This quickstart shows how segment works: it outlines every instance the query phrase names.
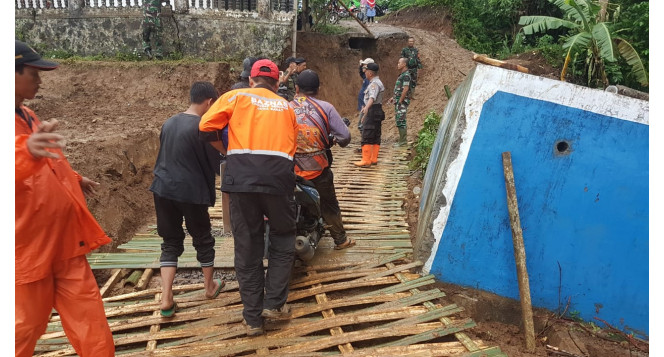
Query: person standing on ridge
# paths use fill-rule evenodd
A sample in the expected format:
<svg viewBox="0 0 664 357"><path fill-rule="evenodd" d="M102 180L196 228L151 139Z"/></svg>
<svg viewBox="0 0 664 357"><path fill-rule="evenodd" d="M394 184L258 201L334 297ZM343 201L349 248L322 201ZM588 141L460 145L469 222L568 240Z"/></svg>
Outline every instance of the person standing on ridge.
<svg viewBox="0 0 664 357"><path fill-rule="evenodd" d="M163 241L161 246L160 267L162 283L161 317L173 317L177 308L172 288L177 268L178 259L184 250L185 233L182 226L183 219L197 253L196 257L203 271L204 281L205 297L211 299L217 298L225 284L221 279L214 280L215 239L212 235L208 207L214 206L216 194L215 189L215 173L219 173L220 155L214 147L198 138L198 128L201 117L218 97L218 93L211 82L194 82L190 90L190 106L185 112L179 113L166 120L161 129L159 150L154 169L154 178L149 190L153 192L157 223L157 230Z"/></svg>
<svg viewBox="0 0 664 357"><path fill-rule="evenodd" d="M397 68L400 72L400 74L396 81L394 89L394 95L390 99L390 103L395 103L395 119L399 134L399 140L395 146L405 146L407 143L407 128L406 117L407 111L410 101L410 81L411 83L410 73L407 67L407 59L402 57L398 61Z"/></svg>
<svg viewBox="0 0 664 357"><path fill-rule="evenodd" d="M41 122L34 112L23 104L24 100L34 99L41 85L40 72L53 70L59 67L57 63L44 60L36 51L23 42L15 41L15 272L15 356L20 357L32 356L38 339L45 332L53 307L58 312L65 334L78 355L111 357L115 354L114 340L106 318L104 307L97 283L85 255L111 241L90 212L84 195L94 195L98 183L80 175L72 169L62 150L64 137L54 131L58 124L57 120Z"/></svg>
<svg viewBox="0 0 664 357"><path fill-rule="evenodd" d="M143 0L143 11L142 34L142 41L143 47L148 59L152 59L154 57L159 60L163 59L162 36L163 29L161 19L162 0ZM151 36L154 41L155 47L155 52L153 54L150 42L151 42Z"/></svg>
<svg viewBox="0 0 664 357"><path fill-rule="evenodd" d="M382 122L385 118L385 114L382 108L383 95L385 88L378 76L379 67L377 63L368 63L365 73L370 82L365 92L365 105L361 111L363 115L363 125L361 142L362 148L362 159L352 164L361 167L369 167L377 164L378 155L381 141L381 130Z"/></svg>
<svg viewBox="0 0 664 357"><path fill-rule="evenodd" d="M282 78L281 77L279 81L279 85L286 85L287 100L292 101L295 95L295 86L298 74L305 70L307 68L305 59L300 57L298 58L292 57L288 57L285 62L287 67Z"/></svg>
<svg viewBox="0 0 664 357"><path fill-rule="evenodd" d="M290 318L290 309L286 302L288 295L291 272L295 260L296 206L294 194L295 184L295 172L293 159L297 146L298 127L294 111L283 98L276 94L279 78L279 70L271 60L260 60L253 64L249 80L252 88L232 90L221 96L203 116L199 125L199 137L209 142L219 151L227 150L227 164L222 181L222 191L230 194L231 221L234 240L235 266L247 335L256 336L264 333L264 318L273 319ZM267 274L264 273L263 262L265 225L264 216L269 219L269 253ZM226 150L222 142L222 130L228 126L228 145Z"/></svg>
<svg viewBox="0 0 664 357"><path fill-rule="evenodd" d="M409 37L408 42L408 46L403 48L400 56L407 59L407 66L410 72L411 81L410 90L411 99L413 98L418 76L418 70L422 69L422 63L419 56L418 49L414 47L415 41L414 37Z"/></svg>
<svg viewBox="0 0 664 357"><path fill-rule="evenodd" d="M298 140L297 138L298 147L294 157L296 174L312 182L320 195L321 214L329 231L335 243L335 250L344 249L355 245L355 241L347 236L344 227L334 185L334 178L326 151L331 146L330 139L343 147L347 146L351 139L349 130L332 104L315 98L318 93L320 82L317 73L311 70L306 70L298 75L295 99L288 104L294 109L299 127Z"/></svg>
<svg viewBox="0 0 664 357"><path fill-rule="evenodd" d="M375 9L376 1L374 0L367 0L367 14L366 12L367 17L367 21L369 24L374 23L374 18L376 15L376 7Z"/></svg>

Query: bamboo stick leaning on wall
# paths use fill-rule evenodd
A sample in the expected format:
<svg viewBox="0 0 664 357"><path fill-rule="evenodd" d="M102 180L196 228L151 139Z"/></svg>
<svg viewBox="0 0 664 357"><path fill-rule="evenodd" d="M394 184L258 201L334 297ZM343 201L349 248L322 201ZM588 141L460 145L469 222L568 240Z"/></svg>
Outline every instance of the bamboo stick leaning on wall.
<svg viewBox="0 0 664 357"><path fill-rule="evenodd" d="M516 265L522 314L527 351L531 353L535 352L535 339L533 317L529 285L529 281L526 264L526 259L525 248L520 221L513 170L510 152L503 152L502 156L508 207L514 248L514 254Z"/></svg>

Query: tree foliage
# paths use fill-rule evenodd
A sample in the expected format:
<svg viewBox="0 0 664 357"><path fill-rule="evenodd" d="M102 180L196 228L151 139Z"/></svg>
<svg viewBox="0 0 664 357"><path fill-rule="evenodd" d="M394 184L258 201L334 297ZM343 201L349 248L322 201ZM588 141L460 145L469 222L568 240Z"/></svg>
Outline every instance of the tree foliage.
<svg viewBox="0 0 664 357"><path fill-rule="evenodd" d="M612 0L608 4L609 17L605 23L595 28L591 27L583 34L576 30L584 20L593 24L599 23L590 14L599 7L598 1L578 0L566 5L565 0L550 1L546 0L378 0L387 1L391 11L410 6L443 6L451 11L453 19L454 37L461 46L472 51L503 59L520 52L538 50L547 57L547 62L563 66L567 60L568 80L581 84L588 83L587 65L598 69L599 63L587 63L587 54L578 52L566 59L569 46L580 46L594 39L593 32L601 38L608 39L607 35L599 36L601 32L610 33L613 41L609 44L605 40L599 48L604 49L603 54L608 56L607 47L613 47L614 61L604 61L601 65L609 83L623 84L636 89L647 91L647 88L639 83L648 72L649 56L649 6L647 0ZM541 41L535 36L529 35L525 36L518 21L523 17L531 17L533 21L529 29L534 33L547 34L552 40ZM639 65L634 54L638 55L641 65ZM549 19L546 24L538 20ZM563 54L558 58L552 58L558 54ZM634 51L629 50L628 43Z"/></svg>
<svg viewBox="0 0 664 357"><path fill-rule="evenodd" d="M583 73L587 79L586 85L603 88L609 85L606 66L611 63L616 62L619 56L623 58L631 68L631 73L641 86L648 86L648 75L638 53L628 41L619 36L611 19L616 19L616 8L609 7L607 1L603 5L589 0L548 0L563 11L563 17L559 18L547 16L522 16L518 24L525 26L521 29L527 35L545 33L550 29L557 29L563 27L570 30L563 47L567 52L561 75L561 80L565 80L565 75L570 64L572 58L583 61Z"/></svg>

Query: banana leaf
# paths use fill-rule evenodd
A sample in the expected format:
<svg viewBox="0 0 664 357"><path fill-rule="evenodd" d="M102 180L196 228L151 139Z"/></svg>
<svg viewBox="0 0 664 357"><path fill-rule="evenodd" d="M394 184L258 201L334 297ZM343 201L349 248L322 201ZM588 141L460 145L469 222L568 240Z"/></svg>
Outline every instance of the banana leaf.
<svg viewBox="0 0 664 357"><path fill-rule="evenodd" d="M606 61L612 62L616 61L614 44L612 40L612 35L610 30L605 22L602 22L595 25L592 30L592 34L597 44L600 51L600 56Z"/></svg>
<svg viewBox="0 0 664 357"><path fill-rule="evenodd" d="M644 86L648 86L649 83L648 74L638 53L632 46L629 42L621 38L615 38L615 40L618 44L617 47L620 54L632 68L632 73L636 78L639 83Z"/></svg>
<svg viewBox="0 0 664 357"><path fill-rule="evenodd" d="M579 26L575 23L570 21L548 16L521 16L519 21L519 25L525 26L522 29L525 35L530 35L536 33L540 33L545 32L550 29L557 29L563 27L573 29Z"/></svg>

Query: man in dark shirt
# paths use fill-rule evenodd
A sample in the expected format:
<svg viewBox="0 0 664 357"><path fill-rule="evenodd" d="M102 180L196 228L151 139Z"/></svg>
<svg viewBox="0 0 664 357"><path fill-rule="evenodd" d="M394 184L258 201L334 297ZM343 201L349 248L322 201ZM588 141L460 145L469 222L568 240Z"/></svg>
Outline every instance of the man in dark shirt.
<svg viewBox="0 0 664 357"><path fill-rule="evenodd" d="M185 112L177 114L167 120L162 127L160 137L160 148L154 170L154 179L150 188L154 195L158 234L163 238L160 261L162 284L161 314L165 317L172 317L176 309L172 288L177 266L178 257L183 253L185 233L182 227L183 217L188 232L192 236L198 259L204 274L205 297L216 298L225 284L221 279L213 280L215 252L214 248L215 240L211 233L211 225L207 207L215 204L215 173L218 174L220 155L211 145L198 139L198 128L201 117L210 107L218 97L218 92L210 82L195 82L190 91L190 106Z"/></svg>

